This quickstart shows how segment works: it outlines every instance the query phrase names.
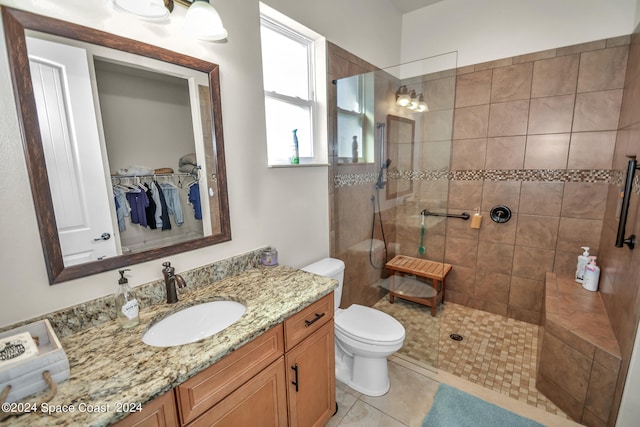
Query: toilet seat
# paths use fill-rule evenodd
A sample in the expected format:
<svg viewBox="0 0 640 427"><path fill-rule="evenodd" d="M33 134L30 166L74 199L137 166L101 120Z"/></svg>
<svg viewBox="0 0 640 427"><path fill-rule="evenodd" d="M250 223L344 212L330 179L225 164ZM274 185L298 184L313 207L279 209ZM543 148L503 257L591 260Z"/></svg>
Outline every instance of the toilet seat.
<svg viewBox="0 0 640 427"><path fill-rule="evenodd" d="M391 346L400 344L404 341L405 335L405 330L401 323L391 316L385 313L375 309L357 304L353 304L347 309L338 311L335 316L335 325L336 331L355 341L370 344L378 344L386 346Z"/></svg>

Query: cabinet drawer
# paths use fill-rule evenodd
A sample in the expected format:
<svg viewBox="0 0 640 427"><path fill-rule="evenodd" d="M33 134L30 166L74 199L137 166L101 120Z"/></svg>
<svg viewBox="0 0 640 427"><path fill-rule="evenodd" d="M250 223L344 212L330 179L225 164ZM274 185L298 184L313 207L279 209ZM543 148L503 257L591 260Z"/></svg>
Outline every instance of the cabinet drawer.
<svg viewBox="0 0 640 427"><path fill-rule="evenodd" d="M257 427L287 427L287 393L285 381L284 358L279 359L195 420L187 427L242 427L246 426Z"/></svg>
<svg viewBox="0 0 640 427"><path fill-rule="evenodd" d="M179 425L173 389L148 403L143 407L141 412L136 412L129 415L114 425L116 427L149 427L153 426L162 427L178 427Z"/></svg>
<svg viewBox="0 0 640 427"><path fill-rule="evenodd" d="M283 326L280 324L228 355L213 365L182 384L176 387L178 405L182 424L188 423L210 408L265 368L283 354Z"/></svg>
<svg viewBox="0 0 640 427"><path fill-rule="evenodd" d="M330 293L289 318L284 323L285 343L286 351L290 350L307 337L316 331L334 317L334 299L333 292Z"/></svg>

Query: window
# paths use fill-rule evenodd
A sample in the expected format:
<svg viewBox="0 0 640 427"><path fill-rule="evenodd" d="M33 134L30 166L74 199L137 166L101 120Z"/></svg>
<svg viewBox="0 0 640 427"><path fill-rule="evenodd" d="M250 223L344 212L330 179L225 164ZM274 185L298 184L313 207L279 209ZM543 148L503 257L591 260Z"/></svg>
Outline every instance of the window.
<svg viewBox="0 0 640 427"><path fill-rule="evenodd" d="M340 79L336 82L337 86L337 154L339 163L368 163L373 162L373 151L372 146L374 138L372 133L373 105L373 99L367 99L367 93L372 94L374 77L373 72ZM357 144L357 151L355 150L354 137Z"/></svg>
<svg viewBox="0 0 640 427"><path fill-rule="evenodd" d="M338 111L337 115L338 137L338 156L341 162L359 162L363 156L363 132L364 112L362 90L362 76L352 76L354 77L344 78L337 81L337 103ZM357 148L354 147L354 138L356 143Z"/></svg>
<svg viewBox="0 0 640 427"><path fill-rule="evenodd" d="M290 165L293 151L293 130L297 128L300 164L310 164L327 163L326 143L322 144L322 135L326 135L326 112L320 108L319 89L327 86L318 84L322 79L326 79L323 73L317 73L318 54L317 40L291 28L263 14L261 18L261 34L267 141L269 166ZM317 74L322 74L321 78L317 78Z"/></svg>

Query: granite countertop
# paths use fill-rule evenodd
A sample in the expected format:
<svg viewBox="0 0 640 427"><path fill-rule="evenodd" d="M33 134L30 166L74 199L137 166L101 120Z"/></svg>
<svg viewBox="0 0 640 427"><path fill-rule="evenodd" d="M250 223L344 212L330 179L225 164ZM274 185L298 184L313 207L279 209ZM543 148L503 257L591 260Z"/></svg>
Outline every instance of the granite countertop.
<svg viewBox="0 0 640 427"><path fill-rule="evenodd" d="M67 425L106 426L122 418L127 414L115 412L119 403L146 404L214 363L259 335L333 290L338 285L336 281L284 266L256 268L193 290L181 293L179 303L172 305L162 304L140 309L140 325L121 331L114 320L60 339L70 363L70 378L58 386L57 395L46 405L51 414L32 413L6 418L0 425L49 426ZM156 322L178 310L198 303L222 299L239 301L248 307L245 315L233 325L215 335L192 344L165 348L150 347L142 342L143 333ZM75 412L63 412L65 408ZM85 412L93 408L97 412Z"/></svg>

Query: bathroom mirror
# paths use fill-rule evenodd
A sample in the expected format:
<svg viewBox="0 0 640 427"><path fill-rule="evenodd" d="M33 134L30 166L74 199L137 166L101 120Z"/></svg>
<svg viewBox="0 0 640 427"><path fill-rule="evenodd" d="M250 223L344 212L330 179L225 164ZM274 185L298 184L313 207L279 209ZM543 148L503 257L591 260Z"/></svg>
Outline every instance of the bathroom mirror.
<svg viewBox="0 0 640 427"><path fill-rule="evenodd" d="M2 6L2 17L20 128L37 219L50 285L231 240L222 123L218 65L123 37L28 12ZM140 222L133 224L133 211L129 212L123 225L115 188L120 186L138 190L145 182L151 189L163 186L176 188L177 196L167 196L158 215L168 213L172 229L142 230ZM72 68L35 55L34 39L43 41L46 55L55 50L45 43L53 42L64 50L66 44L88 63L88 87L71 81ZM98 82L97 74L130 75L142 82L153 84L143 99L129 98L119 109L128 104L132 108L125 114L109 113L108 106L112 100L124 96L130 97L141 84L117 80L113 83ZM93 204L107 206L99 212L109 211L106 221L111 229L96 228L94 215L84 208ZM149 102L160 104L165 100L146 99L149 94L161 98L175 92L181 100L177 104L172 96L170 111L151 110ZM74 242L80 240L87 250L68 250L66 231L84 229L93 234L68 238ZM185 234L187 219L178 217L176 207L164 209L171 199L178 203L183 200L182 215L198 225ZM56 130L69 145L51 154L51 134ZM117 133L130 126L122 121L147 123L128 136ZM107 255L92 249L105 242L116 249ZM123 237L131 228L143 236L128 240ZM150 163L139 168L140 153L146 153ZM174 143L160 143L164 134L173 136ZM52 104L48 103L50 91L60 98ZM73 107L77 99L84 99L83 108ZM89 194L93 199L82 200L77 194ZM123 152L130 156L130 164L122 160ZM99 144L88 150L92 138ZM42 82L58 81L52 88ZM144 113L156 120L145 122ZM49 69L53 70L51 79L45 78ZM90 152L90 158L83 157L82 150ZM37 71L42 63L45 72ZM83 124L82 130L73 126Z"/></svg>
<svg viewBox="0 0 640 427"><path fill-rule="evenodd" d="M415 121L407 118L389 114L387 117L387 156L391 161L389 168L389 172L396 171L411 171L413 167L414 137L415 133ZM397 198L406 195L411 194L413 189L413 181L410 179L393 179L388 182L386 193L387 199Z"/></svg>

